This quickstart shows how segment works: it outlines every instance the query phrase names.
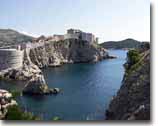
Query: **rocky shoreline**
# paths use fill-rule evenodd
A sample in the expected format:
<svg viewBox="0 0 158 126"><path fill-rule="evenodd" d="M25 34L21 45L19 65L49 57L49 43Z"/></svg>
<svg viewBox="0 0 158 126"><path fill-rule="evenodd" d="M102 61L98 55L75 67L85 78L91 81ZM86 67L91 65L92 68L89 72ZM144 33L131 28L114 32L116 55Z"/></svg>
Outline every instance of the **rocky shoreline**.
<svg viewBox="0 0 158 126"><path fill-rule="evenodd" d="M106 111L106 120L150 120L150 45L146 43L142 43L141 48L139 48L138 52L133 50L128 52L128 59L126 64L125 65L125 74L122 83L122 85L116 95L112 99L109 105L109 107Z"/></svg>
<svg viewBox="0 0 158 126"><path fill-rule="evenodd" d="M50 41L46 41L44 45L36 48L29 49L25 49L24 52L23 63L22 67L18 68L11 68L0 72L0 78L6 80L10 80L25 81L23 92L25 94L37 94L41 95L48 94L55 94L59 92L58 90L53 89L49 89L44 78L41 68L50 67L55 67L70 63L82 63L93 62L97 62L104 59L108 59L115 58L115 57L109 55L106 49L99 47L98 48L96 44L91 44L85 41L80 40L76 39L69 39L67 40L55 42Z"/></svg>
<svg viewBox="0 0 158 126"><path fill-rule="evenodd" d="M7 113L8 106L9 107L15 105L17 105L17 103L14 99L13 101L12 94L5 90L1 89L0 90L0 119L3 119Z"/></svg>

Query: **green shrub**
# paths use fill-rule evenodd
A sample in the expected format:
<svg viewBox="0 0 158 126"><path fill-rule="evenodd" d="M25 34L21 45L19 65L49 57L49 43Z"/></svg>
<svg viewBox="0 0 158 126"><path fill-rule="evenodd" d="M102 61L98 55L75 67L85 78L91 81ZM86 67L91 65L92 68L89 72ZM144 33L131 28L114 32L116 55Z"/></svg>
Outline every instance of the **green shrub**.
<svg viewBox="0 0 158 126"><path fill-rule="evenodd" d="M52 120L55 121L61 120L61 118L57 116L55 116L55 118L54 116Z"/></svg>
<svg viewBox="0 0 158 126"><path fill-rule="evenodd" d="M143 61L141 60L143 56L143 53L139 53L139 51L137 50L130 50L127 55L128 56L128 60L126 64L123 65L125 66L127 75L131 75L129 74L136 70L142 65L143 65Z"/></svg>
<svg viewBox="0 0 158 126"><path fill-rule="evenodd" d="M22 92L20 91L15 90L11 90L10 93L11 93L13 98L15 99L16 97L21 96Z"/></svg>
<svg viewBox="0 0 158 126"><path fill-rule="evenodd" d="M19 106L16 105L8 107L8 111L5 118L7 120L39 120L41 119L37 117L32 114L33 113L27 112L23 112L20 108Z"/></svg>
<svg viewBox="0 0 158 126"><path fill-rule="evenodd" d="M129 67L130 67L135 64L140 60L140 55L138 50L130 50L127 54L128 59L128 63Z"/></svg>

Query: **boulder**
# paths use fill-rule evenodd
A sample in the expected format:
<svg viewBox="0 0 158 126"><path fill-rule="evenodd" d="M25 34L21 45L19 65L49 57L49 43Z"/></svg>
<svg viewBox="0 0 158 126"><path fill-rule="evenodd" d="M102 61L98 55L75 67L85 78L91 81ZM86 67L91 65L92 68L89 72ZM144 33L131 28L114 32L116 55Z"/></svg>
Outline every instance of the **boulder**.
<svg viewBox="0 0 158 126"><path fill-rule="evenodd" d="M110 59L114 59L118 57L114 55L113 55L109 55L108 58Z"/></svg>
<svg viewBox="0 0 158 126"><path fill-rule="evenodd" d="M48 93L49 90L47 85L46 84L45 80L44 79L43 75L37 75L29 81L25 86L23 90L23 93L26 94L40 94L40 95Z"/></svg>
<svg viewBox="0 0 158 126"><path fill-rule="evenodd" d="M48 90L47 94L58 94L60 91L60 89L58 88L52 88Z"/></svg>

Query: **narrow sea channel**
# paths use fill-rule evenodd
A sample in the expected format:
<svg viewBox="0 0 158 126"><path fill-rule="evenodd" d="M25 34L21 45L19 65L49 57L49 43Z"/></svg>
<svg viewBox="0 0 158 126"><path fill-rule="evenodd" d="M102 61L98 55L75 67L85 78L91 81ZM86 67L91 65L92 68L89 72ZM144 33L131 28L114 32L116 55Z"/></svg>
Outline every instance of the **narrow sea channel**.
<svg viewBox="0 0 158 126"><path fill-rule="evenodd" d="M47 68L43 70L46 81L49 86L53 88L57 87L63 90L61 93L57 95L38 96L34 97L26 96L22 96L18 101L21 106L26 109L41 117L45 120L50 120L54 117L57 116L64 120L71 120L75 121L82 120L105 120L105 111L112 97L117 91L120 87L124 72L123 64L125 63L126 59L126 55L127 51L121 50L109 50L110 54L118 56L118 58L114 59L110 59L95 63L70 64L64 65L60 67L52 68ZM0 86L5 85L6 82L0 80Z"/></svg>

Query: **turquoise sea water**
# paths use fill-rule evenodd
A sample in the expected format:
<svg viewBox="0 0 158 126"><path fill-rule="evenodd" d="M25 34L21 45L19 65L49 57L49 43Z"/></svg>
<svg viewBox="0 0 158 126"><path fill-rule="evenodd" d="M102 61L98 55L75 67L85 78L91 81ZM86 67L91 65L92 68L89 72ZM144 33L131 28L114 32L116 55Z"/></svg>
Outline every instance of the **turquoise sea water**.
<svg viewBox="0 0 158 126"><path fill-rule="evenodd" d="M32 97L28 96L23 96L18 99L19 104L28 111L30 111L37 115L42 117L45 120L51 120L54 116L58 116L64 120L71 120L75 121L84 120L105 120L105 111L113 95L115 95L121 84L124 72L123 64L125 63L126 55L127 51L121 50L110 50L109 53L119 57L116 59L110 59L95 63L70 64L64 65L60 67L52 68L47 68L43 70L46 81L49 86L53 88L57 87L63 90L59 95L36 96ZM0 84L1 87L5 85L6 82L1 81Z"/></svg>

